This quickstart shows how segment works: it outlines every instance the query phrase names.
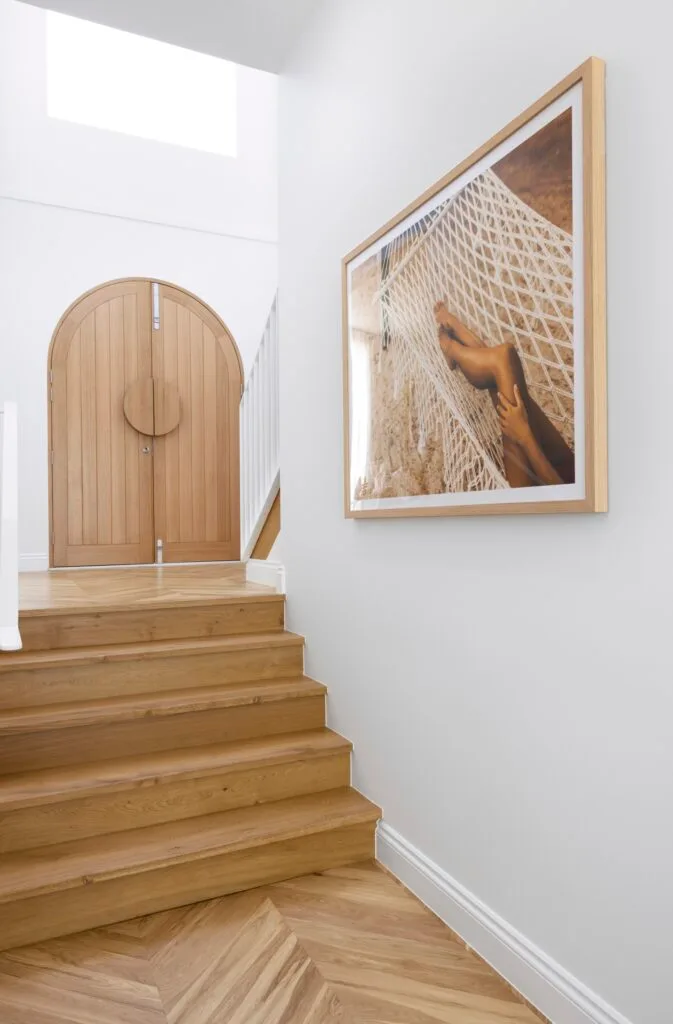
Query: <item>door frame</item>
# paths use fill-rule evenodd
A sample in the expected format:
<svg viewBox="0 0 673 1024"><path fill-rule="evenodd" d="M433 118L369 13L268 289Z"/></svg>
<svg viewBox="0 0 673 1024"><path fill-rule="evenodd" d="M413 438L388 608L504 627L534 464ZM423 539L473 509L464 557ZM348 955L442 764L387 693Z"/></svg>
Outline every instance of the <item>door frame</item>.
<svg viewBox="0 0 673 1024"><path fill-rule="evenodd" d="M245 378L243 362L238 346L232 333L218 313L197 294L175 283L156 277L131 276L112 279L98 284L84 292L71 303L60 317L52 334L48 350L47 369L48 479L49 569L54 568L54 537L53 464L52 460L53 426L52 375L54 354L58 351L57 343L61 331L74 310L101 290L113 285L128 283L146 283L150 286L156 284L176 290L195 301L211 314L221 327L232 348L238 362L241 383L240 392L241 398L245 385ZM240 464L239 466L239 499L240 503ZM85 310L82 318L87 315Z"/></svg>

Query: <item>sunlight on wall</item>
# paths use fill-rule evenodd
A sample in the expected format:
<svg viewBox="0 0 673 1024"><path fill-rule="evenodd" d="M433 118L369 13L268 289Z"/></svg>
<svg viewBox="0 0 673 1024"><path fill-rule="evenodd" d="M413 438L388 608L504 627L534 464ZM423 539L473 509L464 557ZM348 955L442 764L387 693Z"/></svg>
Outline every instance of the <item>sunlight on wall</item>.
<svg viewBox="0 0 673 1024"><path fill-rule="evenodd" d="M50 11L47 15L47 109L49 117L234 158L237 151L236 66L224 60Z"/></svg>

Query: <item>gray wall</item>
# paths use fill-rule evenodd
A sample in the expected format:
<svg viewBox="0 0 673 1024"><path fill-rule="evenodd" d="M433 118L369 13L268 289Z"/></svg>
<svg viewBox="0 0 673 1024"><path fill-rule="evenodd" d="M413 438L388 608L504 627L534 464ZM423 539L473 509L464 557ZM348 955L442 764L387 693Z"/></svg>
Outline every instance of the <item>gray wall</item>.
<svg viewBox="0 0 673 1024"><path fill-rule="evenodd" d="M281 83L281 262L283 545L288 574L290 626L308 635L308 672L330 685L330 724L355 741L355 783L383 806L389 824L636 1024L670 1022L673 704L671 661L672 435L671 425L673 228L669 193L672 176L670 14L655 0L559 0L553 5L530 0L337 0L325 3ZM341 257L592 53L608 62L609 375L610 513L605 515L346 522L342 514Z"/></svg>

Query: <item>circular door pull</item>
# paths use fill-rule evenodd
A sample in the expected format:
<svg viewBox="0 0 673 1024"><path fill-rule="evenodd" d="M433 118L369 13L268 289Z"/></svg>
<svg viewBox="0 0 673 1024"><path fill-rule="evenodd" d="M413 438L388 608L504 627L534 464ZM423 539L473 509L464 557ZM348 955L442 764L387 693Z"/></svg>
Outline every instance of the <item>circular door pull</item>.
<svg viewBox="0 0 673 1024"><path fill-rule="evenodd" d="M180 398L176 383L162 381L152 378L141 378L129 386L124 394L123 405L124 416L130 425L141 434L148 436L161 436L169 433L178 426L180 418Z"/></svg>
<svg viewBox="0 0 673 1024"><path fill-rule="evenodd" d="M178 426L180 418L180 398L176 383L154 380L154 436L164 435L172 431Z"/></svg>
<svg viewBox="0 0 673 1024"><path fill-rule="evenodd" d="M143 378L137 380L128 387L124 395L123 404L124 415L129 424L140 433L151 437L154 431L154 382L152 378Z"/></svg>

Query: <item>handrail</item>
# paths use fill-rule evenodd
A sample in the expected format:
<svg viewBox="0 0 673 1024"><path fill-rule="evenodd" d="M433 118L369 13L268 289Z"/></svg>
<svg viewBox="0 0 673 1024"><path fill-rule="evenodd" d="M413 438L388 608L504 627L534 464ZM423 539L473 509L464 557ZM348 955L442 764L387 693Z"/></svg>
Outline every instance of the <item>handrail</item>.
<svg viewBox="0 0 673 1024"><path fill-rule="evenodd" d="M18 557L18 447L17 404L12 402L5 402L0 409L0 650L16 650L21 648L21 640L18 625L19 594Z"/></svg>
<svg viewBox="0 0 673 1024"><path fill-rule="evenodd" d="M241 403L241 546L244 560L250 557L280 485L279 422L279 366L278 297L276 293L252 369L247 380Z"/></svg>

